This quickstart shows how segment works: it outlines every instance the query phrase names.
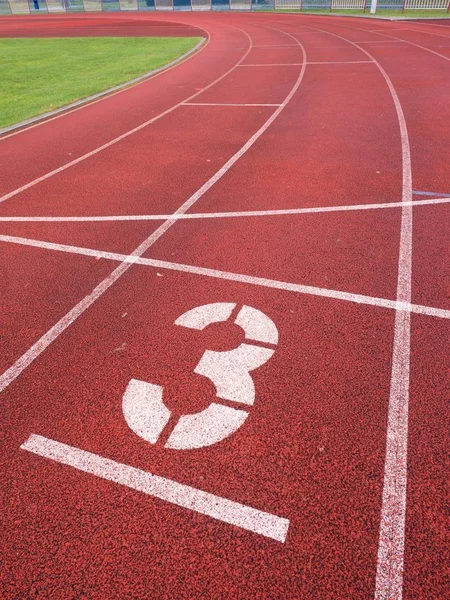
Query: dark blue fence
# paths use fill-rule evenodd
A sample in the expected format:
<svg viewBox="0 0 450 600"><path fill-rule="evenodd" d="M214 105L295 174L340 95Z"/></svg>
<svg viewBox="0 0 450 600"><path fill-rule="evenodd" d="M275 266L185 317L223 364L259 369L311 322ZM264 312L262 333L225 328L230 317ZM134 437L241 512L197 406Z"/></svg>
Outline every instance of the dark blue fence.
<svg viewBox="0 0 450 600"><path fill-rule="evenodd" d="M190 11L191 9L191 1L189 0L174 0L173 2L173 6L174 10L186 10Z"/></svg>
<svg viewBox="0 0 450 600"><path fill-rule="evenodd" d="M138 0L138 10L143 10L141 11L150 10L155 10L155 4L154 0Z"/></svg>

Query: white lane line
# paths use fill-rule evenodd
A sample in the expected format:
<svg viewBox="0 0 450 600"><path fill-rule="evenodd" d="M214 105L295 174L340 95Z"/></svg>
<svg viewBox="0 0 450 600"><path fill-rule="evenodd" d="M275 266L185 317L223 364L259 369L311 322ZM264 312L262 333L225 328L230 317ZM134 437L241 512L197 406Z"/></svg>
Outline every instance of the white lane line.
<svg viewBox="0 0 450 600"><path fill-rule="evenodd" d="M302 66L303 63L265 63L253 64L245 63L247 64L243 64L239 65L240 68L249 67L265 67L296 66Z"/></svg>
<svg viewBox="0 0 450 600"><path fill-rule="evenodd" d="M93 291L78 303L40 338L0 376L0 393L13 381L62 333L118 280L130 267L133 263L149 249L176 221L171 219L164 222L148 237L107 277L96 286ZM174 215L184 214L218 181L222 178L235 163L244 155L270 126L293 97L301 83L307 66L304 64L293 87L283 102L257 131L210 179L175 211ZM306 63L306 53L303 46L298 41L303 53L303 62ZM246 53L239 61L245 60ZM250 43L249 52L252 46L250 37Z"/></svg>
<svg viewBox="0 0 450 600"><path fill-rule="evenodd" d="M388 417L386 451L380 532L375 592L375 600L401 600L403 596L403 578L407 485L408 421L410 369L410 313L397 310L395 320L394 341ZM403 208L402 206L397 291L397 302L402 303L411 303L412 243L413 209L411 204L412 196L412 182L410 148L406 122L398 95L388 75L382 70L394 102L400 129L402 148L402 169L403 175L402 194Z"/></svg>
<svg viewBox="0 0 450 600"><path fill-rule="evenodd" d="M185 103L190 101L209 89L231 73L238 67L241 62L245 60L252 48L251 39L245 31L241 30L249 40L249 46L247 50L235 65L226 72L205 87L199 90L192 95L168 109L139 125L91 151L59 167L0 197L0 203L5 201L65 170L91 157L136 133L174 111Z"/></svg>
<svg viewBox="0 0 450 600"><path fill-rule="evenodd" d="M416 23L416 25L424 25L428 26L443 27L448 27L448 25L434 23L430 23L428 20L426 23L423 22L419 24ZM417 30L420 31L421 33L421 30ZM446 17L443 18L446 19Z"/></svg>
<svg viewBox="0 0 450 600"><path fill-rule="evenodd" d="M278 107L283 106L279 103L277 104L271 103L201 103L185 102L182 106L206 106L229 107Z"/></svg>
<svg viewBox="0 0 450 600"><path fill-rule="evenodd" d="M368 30L369 32L373 32L375 33L379 32L392 31L405 31L405 28L389 28L385 27L387 28L381 29ZM361 43L359 42L358 42L356 43Z"/></svg>
<svg viewBox="0 0 450 600"><path fill-rule="evenodd" d="M323 297L395 310L410 312L440 318L450 319L450 310L426 306L400 302L388 299L299 284L275 280L261 277L229 272L203 267L149 258L131 256L124 254L68 245L20 237L0 235L0 242L11 243L66 253L86 256L140 265L209 277L292 292ZM0 392L2 389L2 380L0 376Z"/></svg>
<svg viewBox="0 0 450 600"><path fill-rule="evenodd" d="M21 446L21 449L101 478L130 488L159 499L240 528L284 543L288 532L289 520L192 487L92 453L33 433Z"/></svg>
<svg viewBox="0 0 450 600"><path fill-rule="evenodd" d="M402 205L397 291L397 306L395 320L393 352L387 430L386 450L380 530L375 588L375 600L403 600L403 578L407 482L407 454L410 365L410 311L403 311L400 306L411 304L412 236L412 182L410 148L406 122L399 98L393 83L384 69L370 53L356 43L336 34L327 32L331 36L344 40L359 49L375 62L388 87L394 104L400 131L402 154Z"/></svg>
<svg viewBox="0 0 450 600"><path fill-rule="evenodd" d="M390 38L394 41L398 42L402 42L409 45L414 46L421 49L436 55L450 62L450 58L440 53L415 43L409 40L390 35L386 33L381 33L381 32L377 35ZM351 26L345 25L344 27L353 29L357 31L365 31L361 29ZM380 42L384 41L389 44L389 40L380 40ZM397 46L400 48L403 46ZM376 47L381 47L380 45Z"/></svg>
<svg viewBox="0 0 450 600"><path fill-rule="evenodd" d="M316 65L323 64L329 65L330 63L331 65L338 64L372 64L375 62L371 60L364 60L362 61L316 61L312 62L310 61L306 64L310 65L312 64Z"/></svg>
<svg viewBox="0 0 450 600"><path fill-rule="evenodd" d="M149 221L172 220L183 220L252 217L281 216L286 215L309 214L353 211L387 209L401 208L406 205L417 206L445 204L450 203L450 197L441 197L422 200L412 201L408 203L398 202L393 202L353 205L342 205L319 207L312 207L293 209L283 209L205 213L188 213L176 215L118 215L96 216L0 216L0 222L102 222L125 221Z"/></svg>
<svg viewBox="0 0 450 600"><path fill-rule="evenodd" d="M273 48L294 47L298 47L298 45L296 44L286 44L282 45L262 45L258 46L254 45L253 48Z"/></svg>
<svg viewBox="0 0 450 600"><path fill-rule="evenodd" d="M355 42L359 45L360 44L396 44L394 43L404 42L404 40L399 40L401 39L397 40L371 40L367 41Z"/></svg>
<svg viewBox="0 0 450 600"><path fill-rule="evenodd" d="M408 27L410 28L406 28L386 29L388 28L377 30L371 30L376 33L379 32L383 32L390 31L388 32L396 31L409 32L422 34L427 35L431 35L441 37L443 37L450 40L450 36L448 36L431 32L422 30L423 29L412 28Z"/></svg>
<svg viewBox="0 0 450 600"><path fill-rule="evenodd" d="M417 29L408 29L408 31L410 31L414 33L418 33L427 35L431 35L446 38L444 39L450 40L450 36L448 36L431 32Z"/></svg>

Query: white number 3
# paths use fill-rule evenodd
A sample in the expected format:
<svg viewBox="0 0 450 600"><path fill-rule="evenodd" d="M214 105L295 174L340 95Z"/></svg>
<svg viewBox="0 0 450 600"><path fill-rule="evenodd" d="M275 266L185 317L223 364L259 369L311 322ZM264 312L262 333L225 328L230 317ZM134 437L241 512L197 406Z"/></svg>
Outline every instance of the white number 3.
<svg viewBox="0 0 450 600"><path fill-rule="evenodd" d="M243 343L235 349L223 352L206 350L193 372L211 379L216 389L217 398L249 406L253 405L255 400L255 388L250 372L267 362L274 353L274 349L249 343ZM233 408L222 403L212 402L207 408L197 413L184 415L179 419L164 446L173 449L193 449L211 445L224 439L236 431L244 422L248 416L248 411L241 409ZM127 424L135 433L150 443L156 443L172 415L163 402L163 387L140 380L131 379L123 397L122 409ZM275 345L278 341L278 331L272 320L262 312L257 309L244 305L239 312L234 322L243 329L246 341L254 341L263 344ZM201 330L212 323L227 321L236 307L236 303L214 303L196 307L183 314L175 321L176 325L192 329Z"/></svg>

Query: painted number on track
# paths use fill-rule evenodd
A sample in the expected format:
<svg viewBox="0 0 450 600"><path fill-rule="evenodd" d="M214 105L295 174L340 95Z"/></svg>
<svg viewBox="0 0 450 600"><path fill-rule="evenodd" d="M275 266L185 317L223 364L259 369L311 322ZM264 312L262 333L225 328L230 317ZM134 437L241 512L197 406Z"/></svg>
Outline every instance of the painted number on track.
<svg viewBox="0 0 450 600"><path fill-rule="evenodd" d="M213 383L216 389L217 398L247 406L253 405L255 400L255 387L250 372L261 366L269 360L274 352L273 348L247 343L252 341L264 344L276 345L278 341L278 331L273 321L260 310L244 305L238 313L234 323L243 329L246 341L231 351L218 351L206 350L194 370L196 374L206 377ZM201 412L181 416L166 441L165 447L172 449L193 449L211 445L224 439L236 431L248 417L248 412L242 408L234 408L218 402L213 402ZM123 397L122 409L127 424L138 436L153 444L157 443L172 414L163 402L163 390L161 386L140 380L132 379L129 383ZM236 307L236 303L214 303L196 307L186 312L175 321L176 325L201 331L210 324L227 321Z"/></svg>

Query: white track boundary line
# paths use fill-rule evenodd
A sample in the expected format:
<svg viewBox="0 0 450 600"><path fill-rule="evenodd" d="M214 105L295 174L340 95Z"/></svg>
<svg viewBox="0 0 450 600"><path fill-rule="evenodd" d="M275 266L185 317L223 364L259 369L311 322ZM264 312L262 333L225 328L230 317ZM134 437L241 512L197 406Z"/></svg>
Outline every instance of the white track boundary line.
<svg viewBox="0 0 450 600"><path fill-rule="evenodd" d="M33 434L21 445L21 449L107 480L130 488L159 499L240 528L284 543L288 532L289 520L192 487L95 454L39 435Z"/></svg>
<svg viewBox="0 0 450 600"><path fill-rule="evenodd" d="M200 103L184 102L183 106L204 106L227 107L278 107L282 105L279 103L275 104L273 103Z"/></svg>
<svg viewBox="0 0 450 600"><path fill-rule="evenodd" d="M450 310L401 302L389 299L369 296L325 288L287 282L261 277L229 272L210 268L166 261L158 259L139 257L113 252L61 244L39 240L4 235L0 235L0 242L28 246L42 249L103 259L133 264L209 277L285 291L328 298L401 311L405 311L438 318L450 319Z"/></svg>
<svg viewBox="0 0 450 600"><path fill-rule="evenodd" d="M302 63L263 63L253 64L245 63L247 64L243 64L239 65L239 68L252 67L275 67L294 66L302 66Z"/></svg>
<svg viewBox="0 0 450 600"><path fill-rule="evenodd" d="M446 38L444 39L450 40L450 36L448 36L431 32L415 28L407 27L408 28L404 28L386 29L388 28L377 30L370 30L375 33L382 32L390 31L389 32L396 31L400 31L407 32L405 31L427 35L431 35ZM410 23L407 24L410 25Z"/></svg>
<svg viewBox="0 0 450 600"><path fill-rule="evenodd" d="M0 203L5 201L65 170L93 156L119 142L138 132L162 118L209 89L231 73L239 66L242 61L246 59L252 48L252 44L250 36L244 31L233 27L245 34L249 41L249 46L247 50L235 65L212 82L189 97L150 119L104 144L53 170L10 192L0 197Z"/></svg>
<svg viewBox="0 0 450 600"><path fill-rule="evenodd" d="M354 42L358 44L394 44L399 43L399 40L369 40L371 41L368 41ZM402 42L404 42L404 40L400 40Z"/></svg>
<svg viewBox="0 0 450 600"><path fill-rule="evenodd" d="M385 37L387 37L394 41L401 42L411 45L431 53L444 59L450 62L450 58L444 55L429 48L420 45L405 39L390 35L386 33L377 32L376 34ZM342 27L353 29L360 32L365 30L352 26L339 24ZM380 43L384 41L389 44L389 40L380 40ZM421 31L417 31L417 33L422 33Z"/></svg>
<svg viewBox="0 0 450 600"><path fill-rule="evenodd" d="M387 432L386 451L377 566L374 600L403 600L403 577L406 510L408 422L410 366L410 312L396 309ZM411 300L412 240L412 182L410 148L406 122L399 98L393 84L385 70L372 55L356 43L336 34L327 32L331 36L344 40L358 48L375 62L389 89L393 100L399 125L402 149L402 200L404 204L402 208L397 291L397 301L399 305L410 304Z"/></svg>
<svg viewBox="0 0 450 600"><path fill-rule="evenodd" d="M403 580L407 485L408 422L409 403L411 314L397 309L395 318L394 341L387 432L386 450L380 532L375 592L375 600L401 600L403 596ZM401 303L411 303L413 209L411 204L412 196L412 181L410 148L406 121L398 95L389 77L383 70L383 74L389 87L395 106L401 134L403 175L402 194L403 205L401 218L397 294L397 301Z"/></svg>
<svg viewBox="0 0 450 600"><path fill-rule="evenodd" d="M374 33L389 31L405 31L405 28L390 28L386 27L383 29L376 29L368 30L369 32ZM359 43L361 42L356 42Z"/></svg>
<svg viewBox="0 0 450 600"><path fill-rule="evenodd" d="M311 65L318 65L323 64L328 65L355 64L372 64L375 62L371 60L364 60L362 61L317 61L311 62L311 61L306 64Z"/></svg>
<svg viewBox="0 0 450 600"><path fill-rule="evenodd" d="M164 222L132 252L130 256L124 261L107 277L96 286L93 291L79 302L41 337L0 376L0 393L13 381L55 340L129 269L131 265L149 249L176 221L171 219ZM237 161L244 155L270 126L293 97L301 83L307 66L304 64L291 90L283 102L249 140L198 190L175 211L174 216L187 212L216 182L220 180ZM250 40L250 46L247 52L239 61L243 61L252 48L252 40L246 33ZM306 53L302 44L297 42L302 50L304 63L306 63Z"/></svg>
<svg viewBox="0 0 450 600"><path fill-rule="evenodd" d="M450 197L440 197L430 199L413 201L406 203L400 202L354 205L342 205L319 207L312 207L293 209L283 209L205 213L188 213L176 215L130 215L84 216L0 216L0 222L88 222L141 221L182 220L260 217L305 214L314 214L340 212L386 209L394 209L406 206L420 206L437 205L450 203Z"/></svg>
<svg viewBox="0 0 450 600"><path fill-rule="evenodd" d="M298 45L296 44L286 44L284 45L267 45L253 46L253 48L273 48L294 47L298 47ZM290 35L285 32L282 32L287 34L285 35Z"/></svg>

